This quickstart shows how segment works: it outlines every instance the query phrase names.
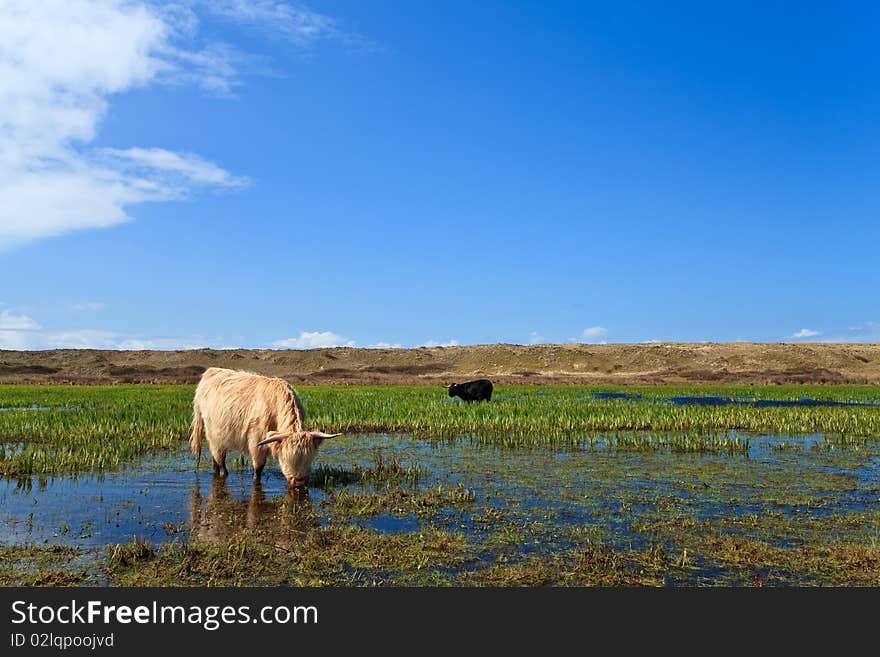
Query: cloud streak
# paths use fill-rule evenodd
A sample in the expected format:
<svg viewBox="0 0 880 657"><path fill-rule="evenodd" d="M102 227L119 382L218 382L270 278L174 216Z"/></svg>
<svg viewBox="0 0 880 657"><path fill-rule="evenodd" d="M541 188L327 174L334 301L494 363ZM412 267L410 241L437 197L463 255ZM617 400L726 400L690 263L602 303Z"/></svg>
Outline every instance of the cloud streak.
<svg viewBox="0 0 880 657"><path fill-rule="evenodd" d="M538 344L545 343L545 339L543 335L536 331L531 331L529 334L529 340L528 344L533 345Z"/></svg>
<svg viewBox="0 0 880 657"><path fill-rule="evenodd" d="M446 347L459 346L459 342L455 339L451 339L445 342L433 340L429 340L423 343L418 345L418 347L427 347L431 348L436 347Z"/></svg>
<svg viewBox="0 0 880 657"><path fill-rule="evenodd" d="M83 329L49 330L27 315L19 314L9 310L2 310L0 314L0 349L20 350L74 349L145 350L174 350L208 348L220 349L233 347L229 345L229 341L219 337L210 338L198 336L182 337L145 337L98 329ZM94 302L83 304L73 304L68 308L80 310L99 310L105 306Z"/></svg>
<svg viewBox="0 0 880 657"><path fill-rule="evenodd" d="M216 349L265 348L264 344L248 344L241 337L234 340L221 337L191 336L178 337L146 336L96 328L74 329L54 329L46 328L33 318L16 309L0 309L0 349L20 350L72 349L145 350L178 350L208 348ZM298 350L358 346L355 340L349 339L329 330L302 331L296 336L273 341L270 346L276 349L294 349ZM99 302L70 303L65 308L72 312L93 312L105 309L106 305ZM406 348L399 342L379 341L366 346L373 349L399 349ZM459 343L454 339L443 343L432 340L418 346L454 346Z"/></svg>
<svg viewBox="0 0 880 657"><path fill-rule="evenodd" d="M8 310L4 310L0 312L0 331L22 331L37 330L41 328L40 325L31 318L25 315L18 315Z"/></svg>
<svg viewBox="0 0 880 657"><path fill-rule="evenodd" d="M314 11L302 4L270 0L190 0L190 5L217 17L256 29L268 34L278 36L301 48L308 48L322 41L335 41L360 50L379 50L377 44L359 34L344 30L335 19L327 15Z"/></svg>
<svg viewBox="0 0 880 657"><path fill-rule="evenodd" d="M100 302L83 302L79 303L71 303L66 306L67 310L74 312L96 312L104 310L107 308L107 304Z"/></svg>
<svg viewBox="0 0 880 657"><path fill-rule="evenodd" d="M861 325L850 327L846 330L822 338L821 342L856 343L880 343L880 322L868 321Z"/></svg>
<svg viewBox="0 0 880 657"><path fill-rule="evenodd" d="M227 171L195 154L187 153L178 153L159 148L144 148L134 147L127 149L104 149L99 152L105 159L113 164L115 169L123 171L129 175L143 179L158 175L165 176L162 183L171 190L176 180L225 188L234 188L246 186L249 182L247 178L232 175Z"/></svg>

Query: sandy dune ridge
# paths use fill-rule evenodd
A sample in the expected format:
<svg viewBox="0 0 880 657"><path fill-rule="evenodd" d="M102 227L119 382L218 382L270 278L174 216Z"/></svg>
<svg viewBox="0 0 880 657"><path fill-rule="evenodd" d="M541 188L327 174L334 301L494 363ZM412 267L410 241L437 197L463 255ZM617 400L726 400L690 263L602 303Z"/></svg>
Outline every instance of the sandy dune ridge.
<svg viewBox="0 0 880 657"><path fill-rule="evenodd" d="M0 351L0 383L194 383L206 367L221 366L280 376L299 383L356 384L439 384L485 375L500 383L566 383L599 384L674 383L833 383L880 384L880 344L780 343L652 343L648 344L547 344L527 346L506 344L400 349L333 348L306 350L261 350L257 349L162 351L71 350L22 351Z"/></svg>

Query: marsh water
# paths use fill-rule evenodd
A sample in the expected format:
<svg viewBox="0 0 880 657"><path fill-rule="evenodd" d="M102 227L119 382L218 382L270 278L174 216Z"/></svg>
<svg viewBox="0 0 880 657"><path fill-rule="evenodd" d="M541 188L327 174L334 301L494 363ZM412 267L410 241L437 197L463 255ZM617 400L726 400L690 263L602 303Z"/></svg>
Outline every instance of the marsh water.
<svg viewBox="0 0 880 657"><path fill-rule="evenodd" d="M880 407L880 402L871 402L851 400L847 401L823 399L803 398L790 400L766 399L746 396L742 397L736 397L712 395L685 395L650 397L641 394L613 391L598 391L590 393L592 398L600 400L618 400L638 402L646 401L663 402L686 406L726 406L730 405L749 406L759 408L830 407Z"/></svg>
<svg viewBox="0 0 880 657"><path fill-rule="evenodd" d="M174 540L209 541L278 521L279 503L292 520L307 513L309 523L355 523L382 533L413 532L431 526L464 533L475 546L475 562L491 560L502 550L512 559L570 549L588 536L625 549L674 540L659 527L671 520L687 519L689 523L727 523L726 532L750 531L739 519L775 518L766 539L784 547L805 540L798 532L783 528L825 517L853 518L880 504L880 451L875 444L852 449L836 449L821 436L749 436L749 451L740 454L682 453L666 450L617 450L601 446L565 450L497 448L464 439L440 443L406 436L349 435L324 444L314 465L326 475L305 493L290 494L275 464L268 466L260 484L254 487L248 465L243 459L234 461L227 481L215 480L208 470L195 471L190 453L182 451L146 459L122 472L100 476L0 479L0 544L65 544L95 551L139 537L155 545ZM395 487L411 493L440 490L454 494L462 503L439 503L417 512L390 504L338 504L343 493L379 498ZM391 483L360 475L378 463L396 463L407 476ZM697 564L686 577L694 583L713 576L714 566ZM854 532L860 531L857 522L843 524Z"/></svg>

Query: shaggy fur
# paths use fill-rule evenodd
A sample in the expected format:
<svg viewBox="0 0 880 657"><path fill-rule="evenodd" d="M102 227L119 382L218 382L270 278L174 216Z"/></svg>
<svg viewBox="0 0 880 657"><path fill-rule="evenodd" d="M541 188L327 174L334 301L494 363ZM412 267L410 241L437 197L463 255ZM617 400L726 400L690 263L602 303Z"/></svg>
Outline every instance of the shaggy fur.
<svg viewBox="0 0 880 657"><path fill-rule="evenodd" d="M215 475L227 476L225 461L227 450L234 449L249 453L253 464L255 481L259 480L269 454L278 459L282 471L291 486L303 485L307 479L312 461L322 440L332 436L304 430L305 416L303 406L294 389L283 379L265 377L254 373L218 368L209 368L202 376L194 395L191 443L192 453L200 460L202 437L206 438L213 458ZM267 439L275 441L265 445L257 444Z"/></svg>

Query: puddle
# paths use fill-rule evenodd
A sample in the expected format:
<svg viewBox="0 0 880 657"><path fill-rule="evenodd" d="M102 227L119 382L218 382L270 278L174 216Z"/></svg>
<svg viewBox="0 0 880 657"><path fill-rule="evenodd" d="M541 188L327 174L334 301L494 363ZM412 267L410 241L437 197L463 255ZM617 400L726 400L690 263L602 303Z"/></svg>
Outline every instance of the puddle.
<svg viewBox="0 0 880 657"><path fill-rule="evenodd" d="M617 392L598 391L590 393L593 398L600 400L638 400L642 398L640 395L622 392Z"/></svg>
<svg viewBox="0 0 880 657"><path fill-rule="evenodd" d="M650 397L638 394L619 392L596 391L591 393L592 398L600 400L650 401L659 402L667 402L678 405L719 406L731 405L748 406L759 408L788 407L876 407L880 406L880 402L867 402L828 400L820 400L809 398L803 398L795 400L782 400L760 399L744 397L702 396L687 395L667 397Z"/></svg>
<svg viewBox="0 0 880 657"><path fill-rule="evenodd" d="M364 518L354 518L352 523L364 527L386 533L393 533L414 532L419 530L420 526L418 518L414 515L410 514L399 516L389 513L382 513L376 516Z"/></svg>

